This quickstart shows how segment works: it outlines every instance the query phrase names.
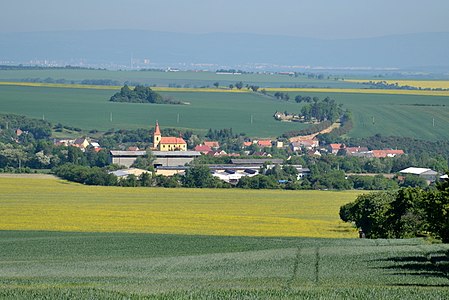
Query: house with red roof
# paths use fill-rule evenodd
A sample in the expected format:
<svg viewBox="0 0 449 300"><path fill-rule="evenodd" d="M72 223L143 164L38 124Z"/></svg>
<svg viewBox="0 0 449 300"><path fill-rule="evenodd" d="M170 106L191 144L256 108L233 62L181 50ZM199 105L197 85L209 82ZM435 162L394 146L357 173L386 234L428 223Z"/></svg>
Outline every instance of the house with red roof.
<svg viewBox="0 0 449 300"><path fill-rule="evenodd" d="M344 144L343 144L332 143L328 145L327 149L329 153L333 154L337 154L339 150L345 147Z"/></svg>
<svg viewBox="0 0 449 300"><path fill-rule="evenodd" d="M272 145L272 141L270 140L261 140L257 141L257 144L258 146L263 148L264 147L271 147Z"/></svg>
<svg viewBox="0 0 449 300"><path fill-rule="evenodd" d="M207 153L212 151L212 148L210 146L204 145L198 145L193 149L196 151L200 152L204 154L208 154Z"/></svg>
<svg viewBox="0 0 449 300"><path fill-rule="evenodd" d="M205 140L204 145L216 150L219 148L220 148L219 142L215 141L206 141Z"/></svg>
<svg viewBox="0 0 449 300"><path fill-rule="evenodd" d="M373 157L377 158L394 157L399 156L404 154L404 151L402 150L385 149L383 150L372 150L373 156Z"/></svg>

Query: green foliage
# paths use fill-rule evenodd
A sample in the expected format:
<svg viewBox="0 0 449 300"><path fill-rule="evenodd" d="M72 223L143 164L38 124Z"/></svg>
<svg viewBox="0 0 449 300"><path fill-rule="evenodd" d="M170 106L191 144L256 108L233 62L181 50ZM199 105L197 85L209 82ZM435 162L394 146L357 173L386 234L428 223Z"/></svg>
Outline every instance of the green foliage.
<svg viewBox="0 0 449 300"><path fill-rule="evenodd" d="M443 182L437 186L437 191L429 191L423 201L423 209L425 213L425 217L428 223L429 230L434 233L441 238L444 243L449 243L449 182L447 179Z"/></svg>
<svg viewBox="0 0 449 300"><path fill-rule="evenodd" d="M182 179L182 183L184 187L195 188L214 188L225 187L228 185L212 175L210 170L207 166L200 165L196 166L193 166L186 170L185 176Z"/></svg>
<svg viewBox="0 0 449 300"><path fill-rule="evenodd" d="M406 238L415 237L430 233L434 236L439 237L445 243L449 243L449 183L446 179L446 181L437 185L437 190L432 190L426 191L420 188L403 188L396 192L380 192L361 195L357 197L356 201L345 205L340 208L340 218L346 222L354 222L357 227L362 229L366 236L372 238Z"/></svg>
<svg viewBox="0 0 449 300"><path fill-rule="evenodd" d="M176 101L172 99L168 98L164 98L163 96L158 93L154 91L149 87L145 87L141 85L138 85L132 90L125 84L118 93L114 94L110 99L110 101L115 102L141 103L167 104L183 104L179 101Z"/></svg>
<svg viewBox="0 0 449 300"><path fill-rule="evenodd" d="M249 189L277 189L281 187L275 178L271 176L266 176L264 175L260 174L252 177L242 177L239 181L237 185L238 188Z"/></svg>
<svg viewBox="0 0 449 300"><path fill-rule="evenodd" d="M111 174L108 174L105 170L95 167L82 166L71 163L68 163L57 167L52 170L55 175L62 178L67 180L85 184L90 185L95 185L112 186L117 185L117 177Z"/></svg>
<svg viewBox="0 0 449 300"><path fill-rule="evenodd" d="M398 185L396 181L387 178L381 175L369 176L355 175L351 175L353 176L349 176L349 180L352 181L353 187L354 189L373 190L393 190L398 189Z"/></svg>
<svg viewBox="0 0 449 300"><path fill-rule="evenodd" d="M155 158L152 154L151 151L147 151L145 156L138 157L132 165L132 167L133 167L146 170L154 170L153 161L154 163Z"/></svg>
<svg viewBox="0 0 449 300"><path fill-rule="evenodd" d="M52 133L52 127L50 123L46 121L40 120L12 114L0 114L0 141L9 142L13 139L18 139L19 141L28 142L34 141L36 139L46 139L50 137ZM16 129L20 129L25 132L20 136L17 137L15 131Z"/></svg>
<svg viewBox="0 0 449 300"><path fill-rule="evenodd" d="M392 237L390 224L387 223L391 202L394 201L395 194L391 192L376 192L378 193L363 194L357 197L356 201L342 206L340 210L340 217L343 221L350 222L354 222L357 228L361 228L368 238L387 238Z"/></svg>
<svg viewBox="0 0 449 300"><path fill-rule="evenodd" d="M288 93L280 92L275 92L274 95L275 98L279 100L289 101L290 97Z"/></svg>
<svg viewBox="0 0 449 300"><path fill-rule="evenodd" d="M332 122L332 123L336 121L340 118L343 113L342 107L336 103L336 101L327 97L321 101L317 98L314 97L313 102L309 104L302 106L301 111L301 116L305 116L304 117L306 121L317 120L321 122L328 120Z"/></svg>

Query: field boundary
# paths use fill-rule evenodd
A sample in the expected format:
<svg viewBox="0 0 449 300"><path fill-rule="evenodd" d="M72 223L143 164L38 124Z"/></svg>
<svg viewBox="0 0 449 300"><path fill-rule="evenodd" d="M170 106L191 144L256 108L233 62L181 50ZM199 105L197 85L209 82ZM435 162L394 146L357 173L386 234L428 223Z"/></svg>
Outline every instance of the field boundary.
<svg viewBox="0 0 449 300"><path fill-rule="evenodd" d="M54 179L52 180L59 179L59 178L53 175L49 174L38 174L20 173L0 173L0 178L18 178L37 179Z"/></svg>
<svg viewBox="0 0 449 300"><path fill-rule="evenodd" d="M293 92L314 93L339 93L362 94L376 94L399 95L410 95L433 96L449 96L449 91L421 90L404 90L382 89L365 89L343 88L269 88L263 88L268 92L288 92L295 93ZM114 90L119 90L121 86L86 85L78 84L64 84L44 83L22 82L0 82L0 86L14 86L37 87L63 88L82 89ZM190 92L225 93L256 93L247 89L235 89L211 88L183 88L161 87L151 87L154 91L163 92Z"/></svg>
<svg viewBox="0 0 449 300"><path fill-rule="evenodd" d="M91 85L77 84L68 84L46 83L22 82L1 82L0 80L0 85L13 86L38 87L62 88L77 89L87 89L110 90L121 90L122 86ZM246 89L235 89L211 88L187 88L165 87L150 87L152 90L162 92L196 92L219 93L255 93ZM134 88L134 86L129 86L130 88Z"/></svg>

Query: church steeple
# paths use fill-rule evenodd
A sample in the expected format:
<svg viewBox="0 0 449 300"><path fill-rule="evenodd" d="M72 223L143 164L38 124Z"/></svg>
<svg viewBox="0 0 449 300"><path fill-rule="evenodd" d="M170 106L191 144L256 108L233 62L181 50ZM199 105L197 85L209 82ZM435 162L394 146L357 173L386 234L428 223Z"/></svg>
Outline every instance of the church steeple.
<svg viewBox="0 0 449 300"><path fill-rule="evenodd" d="M161 134L159 125L157 120L153 136L153 146L154 148L158 148L159 144L161 140Z"/></svg>

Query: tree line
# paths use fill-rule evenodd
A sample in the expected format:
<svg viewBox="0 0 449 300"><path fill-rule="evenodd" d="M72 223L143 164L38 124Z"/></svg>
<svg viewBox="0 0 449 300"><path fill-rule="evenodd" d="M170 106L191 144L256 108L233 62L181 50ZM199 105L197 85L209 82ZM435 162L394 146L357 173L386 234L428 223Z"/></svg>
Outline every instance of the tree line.
<svg viewBox="0 0 449 300"><path fill-rule="evenodd" d="M449 181L447 180L437 185L436 189L406 188L395 191L381 192L360 195L354 202L345 205L340 208L340 218L346 222L353 222L369 238L407 238L425 236L429 236L441 239L445 243L449 242Z"/></svg>

